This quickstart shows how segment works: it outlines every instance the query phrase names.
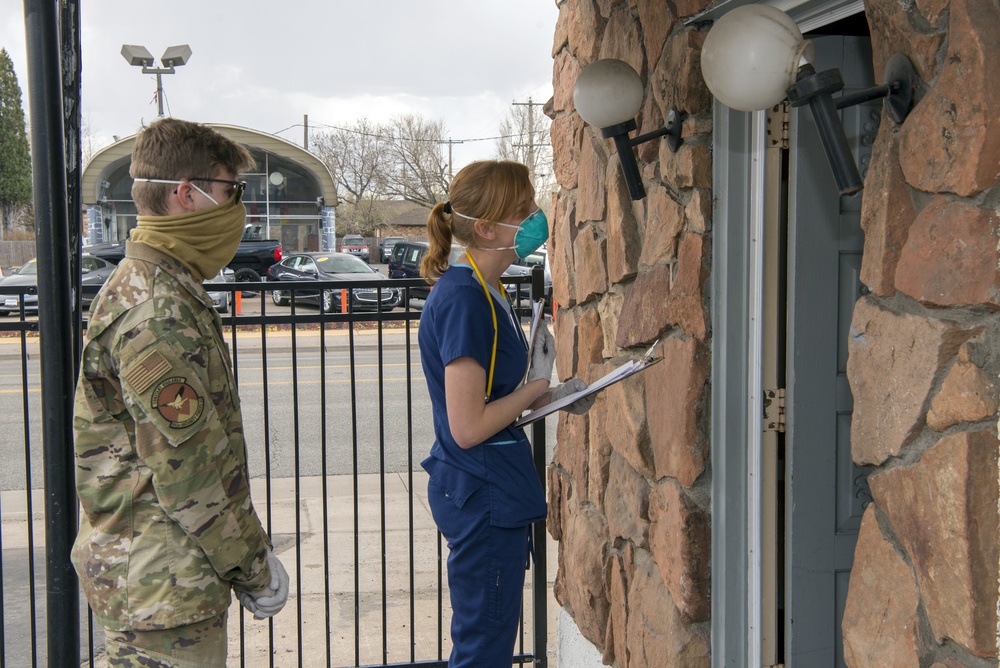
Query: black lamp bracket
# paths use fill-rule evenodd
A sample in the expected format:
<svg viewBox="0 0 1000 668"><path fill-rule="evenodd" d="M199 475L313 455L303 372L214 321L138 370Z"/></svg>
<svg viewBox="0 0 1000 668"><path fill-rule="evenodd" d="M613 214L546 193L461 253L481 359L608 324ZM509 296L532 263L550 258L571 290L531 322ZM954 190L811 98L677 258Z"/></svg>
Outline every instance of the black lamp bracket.
<svg viewBox="0 0 1000 668"><path fill-rule="evenodd" d="M676 153L682 142L682 123L687 117L686 112L678 112L675 108L671 108L668 113L665 127L630 139L628 135L638 127L634 119L600 129L604 139L610 138L614 140L623 172L624 177L632 199L636 201L645 197L645 192L634 153L634 147L647 141L666 136L670 150Z"/></svg>
<svg viewBox="0 0 1000 668"><path fill-rule="evenodd" d="M912 109L914 101L914 89L918 80L916 72L910 60L904 54L896 53L890 57L883 72L883 84L834 98L834 107L839 110L876 99L885 98L885 111L897 124L901 124ZM813 96L824 93L833 93L843 88L843 82L839 70L829 70L806 76L800 68L800 77L788 91L789 100L793 108L808 103Z"/></svg>

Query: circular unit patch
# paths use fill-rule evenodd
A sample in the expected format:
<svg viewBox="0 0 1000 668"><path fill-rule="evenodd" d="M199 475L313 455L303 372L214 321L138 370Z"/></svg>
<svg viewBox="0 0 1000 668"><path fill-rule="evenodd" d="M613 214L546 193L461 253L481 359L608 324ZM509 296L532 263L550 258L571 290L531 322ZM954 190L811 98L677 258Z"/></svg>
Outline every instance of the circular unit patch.
<svg viewBox="0 0 1000 668"><path fill-rule="evenodd" d="M202 415L204 408L204 401L186 381L184 377L172 377L162 381L152 393L151 406L158 411L161 416L169 422L171 428L180 429L187 427L195 423Z"/></svg>

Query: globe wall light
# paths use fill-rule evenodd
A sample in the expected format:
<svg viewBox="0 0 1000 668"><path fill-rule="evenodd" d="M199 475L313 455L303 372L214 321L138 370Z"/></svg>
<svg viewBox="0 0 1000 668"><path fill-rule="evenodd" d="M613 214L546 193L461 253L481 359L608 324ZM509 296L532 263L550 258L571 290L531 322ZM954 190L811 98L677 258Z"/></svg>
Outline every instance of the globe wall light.
<svg viewBox="0 0 1000 668"><path fill-rule="evenodd" d="M794 21L786 13L767 5L752 4L735 8L717 21L707 35L701 54L703 77L709 89L718 100L731 108L743 111L755 111L769 108L787 98L793 107L809 104L841 194L851 194L861 190L863 183L852 154L837 110L874 99L885 98L886 113L897 123L902 123L913 105L913 90L917 79L912 64L903 54L894 54L887 63L883 78L887 83L852 94L833 98L832 94L844 88L841 72L835 69L816 72L812 64L814 52L811 42L804 40Z"/></svg>
<svg viewBox="0 0 1000 668"><path fill-rule="evenodd" d="M614 140L628 190L632 200L643 199L646 194L642 183L633 147L656 138L666 136L670 150L676 152L681 144L682 123L687 114L670 108L664 128L631 139L628 134L637 128L635 117L641 107L644 95L644 86L640 77L630 65L618 59L601 59L587 66L578 77L574 87L574 101L577 111L587 124L601 129L602 136Z"/></svg>
<svg viewBox="0 0 1000 668"><path fill-rule="evenodd" d="M175 68L186 64L193 53L188 44L167 47L161 58L162 68L154 68L155 60L146 47L139 45L122 45L121 54L131 66L141 67L144 74L155 74L157 86L156 95L158 106L158 117L164 117L163 100L162 74L175 74Z"/></svg>

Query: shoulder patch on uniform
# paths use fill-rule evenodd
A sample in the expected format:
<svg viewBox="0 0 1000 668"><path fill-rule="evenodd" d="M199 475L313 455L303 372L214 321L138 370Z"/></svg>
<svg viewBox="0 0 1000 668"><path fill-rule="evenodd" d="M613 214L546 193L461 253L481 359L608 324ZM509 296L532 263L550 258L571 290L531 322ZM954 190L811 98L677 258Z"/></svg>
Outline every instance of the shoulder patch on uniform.
<svg viewBox="0 0 1000 668"><path fill-rule="evenodd" d="M133 390L140 394L150 387L153 383L171 370L171 365L160 352L153 350L131 366L129 370L122 378L132 386Z"/></svg>
<svg viewBox="0 0 1000 668"><path fill-rule="evenodd" d="M195 423L202 415L204 408L204 398L199 396L196 392L186 381L185 377L172 377L164 380L158 384L151 396L151 408L157 410L162 417L168 421L171 428L182 429Z"/></svg>

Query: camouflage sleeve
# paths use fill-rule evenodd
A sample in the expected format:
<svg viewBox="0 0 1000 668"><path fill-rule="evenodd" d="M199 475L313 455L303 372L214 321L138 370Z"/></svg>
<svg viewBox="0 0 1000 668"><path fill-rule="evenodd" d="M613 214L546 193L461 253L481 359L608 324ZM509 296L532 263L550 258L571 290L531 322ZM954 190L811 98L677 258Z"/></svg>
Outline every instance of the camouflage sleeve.
<svg viewBox="0 0 1000 668"><path fill-rule="evenodd" d="M245 591L256 591L268 585L270 577L266 556L271 544L252 505L242 439L235 448L233 439L242 438L228 367L219 368L223 351L209 349L215 342L202 340L196 329L174 322L160 328L155 321L129 334L129 343L121 350L119 376L129 412L134 416L136 452L143 464L149 468L158 505L201 549L220 578Z"/></svg>

